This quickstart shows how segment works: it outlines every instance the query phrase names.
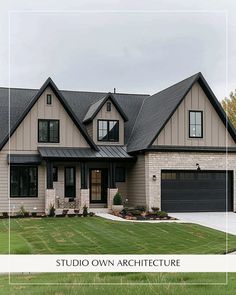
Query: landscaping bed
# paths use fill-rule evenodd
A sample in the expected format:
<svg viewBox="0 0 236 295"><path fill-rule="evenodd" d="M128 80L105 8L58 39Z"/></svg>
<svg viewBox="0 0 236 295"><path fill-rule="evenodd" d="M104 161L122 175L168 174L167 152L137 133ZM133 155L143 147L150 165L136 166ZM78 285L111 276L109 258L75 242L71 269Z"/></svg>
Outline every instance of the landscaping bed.
<svg viewBox="0 0 236 295"><path fill-rule="evenodd" d="M159 208L155 208L153 207L151 211L147 211L145 207L141 206L138 206L134 208L124 208L120 211L117 211L113 210L113 214L116 216L118 216L127 220L165 220L163 221L170 220L177 220L177 218L172 217L168 215L168 213L164 211L160 211Z"/></svg>

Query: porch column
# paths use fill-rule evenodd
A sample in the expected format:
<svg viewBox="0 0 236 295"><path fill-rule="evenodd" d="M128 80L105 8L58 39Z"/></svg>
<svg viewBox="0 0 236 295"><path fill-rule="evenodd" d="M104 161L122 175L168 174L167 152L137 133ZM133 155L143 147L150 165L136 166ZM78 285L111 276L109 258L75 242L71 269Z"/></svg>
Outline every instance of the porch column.
<svg viewBox="0 0 236 295"><path fill-rule="evenodd" d="M85 162L81 162L80 164L81 172L81 189L87 189L88 187L88 173L87 164Z"/></svg>
<svg viewBox="0 0 236 295"><path fill-rule="evenodd" d="M116 188L115 175L115 164L114 162L110 162L109 165L109 187L112 188Z"/></svg>
<svg viewBox="0 0 236 295"><path fill-rule="evenodd" d="M47 175L47 189L53 189L53 163L51 161L47 161L46 163Z"/></svg>

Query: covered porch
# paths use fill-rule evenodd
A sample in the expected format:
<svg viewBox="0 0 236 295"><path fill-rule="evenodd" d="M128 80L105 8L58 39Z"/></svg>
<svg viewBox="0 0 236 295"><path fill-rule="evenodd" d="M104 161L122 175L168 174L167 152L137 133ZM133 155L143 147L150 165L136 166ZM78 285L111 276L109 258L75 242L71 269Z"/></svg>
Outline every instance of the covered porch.
<svg viewBox="0 0 236 295"><path fill-rule="evenodd" d="M118 192L119 186L117 182L122 175L117 175L123 172L126 174L129 167L137 158L128 155L124 146L99 146L99 151L94 151L89 148L68 148L40 147L38 148L40 155L46 166L46 182L45 205L45 210L49 210L50 206L54 205L56 209L81 209L85 206L91 209L111 209L114 195ZM127 179L125 179L126 183L120 185L121 191L127 185ZM127 196L123 195L124 199Z"/></svg>

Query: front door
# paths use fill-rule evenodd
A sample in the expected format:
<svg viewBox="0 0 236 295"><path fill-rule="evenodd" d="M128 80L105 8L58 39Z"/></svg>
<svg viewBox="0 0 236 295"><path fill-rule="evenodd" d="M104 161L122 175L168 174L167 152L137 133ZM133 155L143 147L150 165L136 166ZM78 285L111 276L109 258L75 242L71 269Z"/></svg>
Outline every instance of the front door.
<svg viewBox="0 0 236 295"><path fill-rule="evenodd" d="M108 170L106 169L91 169L90 172L90 202L93 203L107 203L107 197L108 177Z"/></svg>
<svg viewBox="0 0 236 295"><path fill-rule="evenodd" d="M65 167L65 197L68 198L75 198L76 196L76 172L75 167Z"/></svg>

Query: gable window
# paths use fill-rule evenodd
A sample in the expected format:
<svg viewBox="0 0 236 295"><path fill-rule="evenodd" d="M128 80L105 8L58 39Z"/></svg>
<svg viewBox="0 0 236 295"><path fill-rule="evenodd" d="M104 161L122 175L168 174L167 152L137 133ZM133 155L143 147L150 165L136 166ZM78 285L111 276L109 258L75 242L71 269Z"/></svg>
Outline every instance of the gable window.
<svg viewBox="0 0 236 295"><path fill-rule="evenodd" d="M46 99L47 97L47 104L50 105L52 104L52 95L51 94L47 94Z"/></svg>
<svg viewBox="0 0 236 295"><path fill-rule="evenodd" d="M38 170L37 166L11 166L10 169L10 196L13 197L37 197L38 189Z"/></svg>
<svg viewBox="0 0 236 295"><path fill-rule="evenodd" d="M108 101L106 105L107 107L107 111L110 112L111 110L111 102Z"/></svg>
<svg viewBox="0 0 236 295"><path fill-rule="evenodd" d="M203 136L203 112L201 111L189 111L189 137L192 138L202 138Z"/></svg>
<svg viewBox="0 0 236 295"><path fill-rule="evenodd" d="M125 167L116 167L115 174L115 181L118 182L125 182L126 180L126 172Z"/></svg>
<svg viewBox="0 0 236 295"><path fill-rule="evenodd" d="M57 182L58 180L58 167L53 167L53 182Z"/></svg>
<svg viewBox="0 0 236 295"><path fill-rule="evenodd" d="M99 141L103 141L118 142L119 140L119 121L117 120L98 120L98 139Z"/></svg>
<svg viewBox="0 0 236 295"><path fill-rule="evenodd" d="M51 120L39 119L38 122L38 142L45 143L59 143L59 120Z"/></svg>

